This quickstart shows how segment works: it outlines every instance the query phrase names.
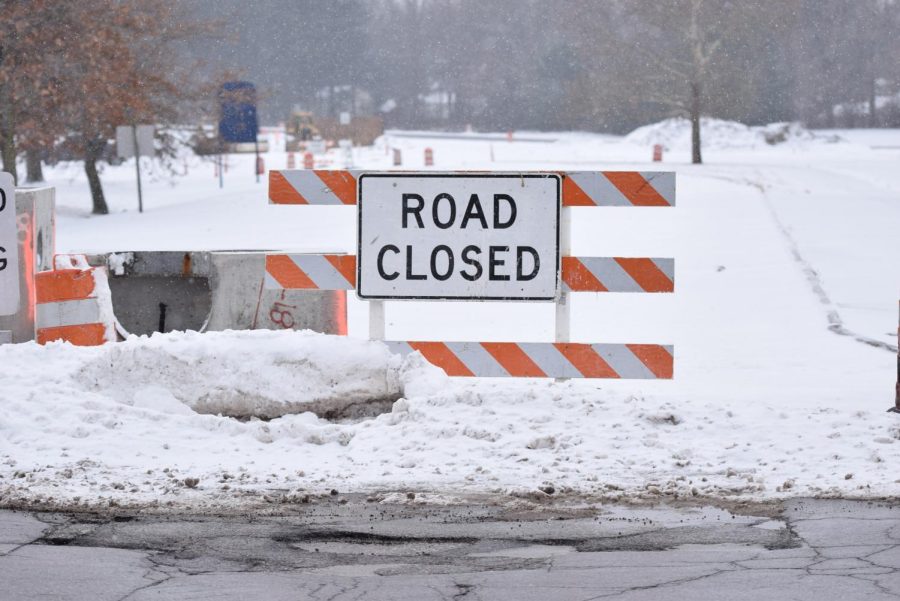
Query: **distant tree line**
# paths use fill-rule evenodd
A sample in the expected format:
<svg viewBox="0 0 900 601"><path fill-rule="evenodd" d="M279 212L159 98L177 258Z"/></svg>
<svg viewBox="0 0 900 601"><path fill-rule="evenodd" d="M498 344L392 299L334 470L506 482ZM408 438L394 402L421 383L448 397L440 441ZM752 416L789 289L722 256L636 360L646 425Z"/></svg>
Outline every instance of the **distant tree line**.
<svg viewBox="0 0 900 601"><path fill-rule="evenodd" d="M621 132L674 113L688 116L697 104L702 113L752 123L799 119L811 126L900 126L900 111L877 110L876 96L900 94L900 1L884 0L383 0L377 2L343 0L347 6L358 4L370 7L369 50L361 54L354 71L365 73L377 103L393 98L398 104L389 121L404 127L471 124L481 128L589 129Z"/></svg>
<svg viewBox="0 0 900 601"><path fill-rule="evenodd" d="M900 0L328 0L195 0L200 15L221 15L233 35L216 45L195 46L192 50L243 68L246 77L259 83L267 98L261 112L271 123L284 120L293 104L333 117L338 111L382 112L388 126L401 128L574 129L623 133L649 122L680 114L698 123L700 114L756 124L797 119L812 127L900 126Z"/></svg>
<svg viewBox="0 0 900 601"><path fill-rule="evenodd" d="M25 157L27 180L41 180L41 162L75 158L83 161L96 213L107 212L97 164L107 158L116 126L135 123L186 124L214 118L214 88L228 69L259 85L263 120L272 123L285 120L294 104L331 118L342 112L382 114L388 127L459 129L571 129L620 133L662 118L683 115L694 123L694 160L700 163L699 117L704 115L755 123L798 119L810 126L900 126L900 0L252 0L0 0L0 155L4 170L17 174L17 159Z"/></svg>

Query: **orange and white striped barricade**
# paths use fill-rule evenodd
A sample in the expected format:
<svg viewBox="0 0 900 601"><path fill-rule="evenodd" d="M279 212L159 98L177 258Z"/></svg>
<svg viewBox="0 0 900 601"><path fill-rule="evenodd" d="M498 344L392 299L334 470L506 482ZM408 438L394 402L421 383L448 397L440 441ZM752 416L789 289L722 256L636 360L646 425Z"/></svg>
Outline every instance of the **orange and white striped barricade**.
<svg viewBox="0 0 900 601"><path fill-rule="evenodd" d="M561 289L566 292L621 292L644 293L674 293L674 260L665 258L583 257L562 257ZM356 257L352 255L328 254L268 254L266 258L265 289L286 290L298 289L319 290L353 290L356 286Z"/></svg>
<svg viewBox="0 0 900 601"><path fill-rule="evenodd" d="M402 354L418 351L431 363L440 367L449 375L487 377L507 376L518 377L666 379L673 376L674 352L672 346L636 344L517 343L396 341L387 343L392 351ZM660 258L563 257L561 283L566 292L674 293L674 259ZM269 254L266 258L265 288L269 289L352 290L356 288L356 257L352 255L326 254Z"/></svg>
<svg viewBox="0 0 900 601"><path fill-rule="evenodd" d="M598 171L592 172L572 171L559 173L562 177L562 207L666 207L675 206L675 172L630 172ZM331 205L340 204L355 205L357 201L357 181L362 170L304 170L269 171L269 198L271 204Z"/></svg>
<svg viewBox="0 0 900 601"><path fill-rule="evenodd" d="M486 342L401 342L387 341L387 345L394 353L404 355L419 351L427 361L441 368L450 376L483 377L537 377L570 378L648 379L669 379L673 377L674 361L673 348L669 346L645 344L522 343Z"/></svg>
<svg viewBox="0 0 900 601"><path fill-rule="evenodd" d="M559 266L559 292L556 304L556 341L552 343L416 342L387 342L393 350L403 353L417 351L451 375L574 378L672 378L674 370L674 348L668 345L640 344L578 344L569 341L570 305L568 296L573 293L674 293L674 260L669 258L613 257L571 257L571 207L670 207L675 205L675 174L671 172L574 171L548 173L560 177ZM304 254L269 254L266 261L265 287L277 289L355 289L357 281L357 258L350 255ZM272 204L317 205L357 205L358 180L364 172L355 170L270 171L269 197ZM383 300L370 300L370 338L384 340Z"/></svg>
<svg viewBox="0 0 900 601"><path fill-rule="evenodd" d="M42 344L59 340L80 346L95 346L116 340L115 321L106 271L102 268L89 266L84 255L58 255L52 271L38 272L35 276L36 309L35 332L37 343Z"/></svg>

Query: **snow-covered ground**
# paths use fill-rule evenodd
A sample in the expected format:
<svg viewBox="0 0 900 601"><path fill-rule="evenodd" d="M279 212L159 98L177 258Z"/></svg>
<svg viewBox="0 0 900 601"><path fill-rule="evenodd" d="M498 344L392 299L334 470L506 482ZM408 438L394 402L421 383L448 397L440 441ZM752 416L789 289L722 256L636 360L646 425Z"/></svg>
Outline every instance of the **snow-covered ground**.
<svg viewBox="0 0 900 601"><path fill-rule="evenodd" d="M598 497L719 496L760 499L790 495L894 496L900 493L900 418L884 412L893 402L900 272L900 130L794 132L785 143L769 146L756 130L711 121L703 166L690 166L685 123L666 122L623 138L565 132L524 141L390 136L373 147L355 149L356 168L389 169L388 147L402 149L405 169L423 169L423 148L434 149L436 169L677 170L677 209L575 209L573 250L576 255L675 256L676 295L581 294L573 302L574 341L676 344L675 381L530 381L450 379L414 358L402 364L379 344L358 340L367 333L366 304L351 298L348 340L303 333L256 332L154 336L96 349L11 344L0 348L0 504L29 500L214 505L335 490L427 490L442 494L531 492L544 485ZM181 176L153 173L145 182L145 214L137 214L133 162L104 170L103 177L113 214L91 218L85 177L76 165L48 169L49 182L58 187L58 252L233 249L353 251L353 208L277 207L267 205L265 180L255 183L251 157L234 155L220 191L210 163L186 156ZM551 341L554 307L545 304L392 303L387 306L388 339ZM300 408L302 400L354 394L368 388L401 397L390 414L335 424L305 413L249 423L211 414L231 405ZM650 143L666 144L665 162L652 164ZM285 168L286 153L266 154L266 168ZM322 166L344 166L337 151Z"/></svg>

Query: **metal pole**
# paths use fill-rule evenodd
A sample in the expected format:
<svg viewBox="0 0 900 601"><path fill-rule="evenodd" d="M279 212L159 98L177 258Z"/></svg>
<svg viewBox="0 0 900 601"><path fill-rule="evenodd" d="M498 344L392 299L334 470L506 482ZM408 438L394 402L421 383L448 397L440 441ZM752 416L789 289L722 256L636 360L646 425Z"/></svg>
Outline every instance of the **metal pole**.
<svg viewBox="0 0 900 601"><path fill-rule="evenodd" d="M897 366L897 381L895 387L895 406L890 411L897 413L900 413L900 345L898 345ZM900 340L900 324L898 324L898 340Z"/></svg>
<svg viewBox="0 0 900 601"><path fill-rule="evenodd" d="M136 124L132 124L133 138L133 147L136 166L137 184L138 197L139 213L143 212L141 179L140 164L140 158L137 134L137 129Z"/></svg>
<svg viewBox="0 0 900 601"><path fill-rule="evenodd" d="M385 340L385 312L384 301L377 300L369 301L369 340Z"/></svg>
<svg viewBox="0 0 900 601"><path fill-rule="evenodd" d="M253 168L255 173L256 179L256 183L259 183L260 181L259 158L260 159L258 139L258 134L256 134L254 142L255 144L255 160Z"/></svg>
<svg viewBox="0 0 900 601"><path fill-rule="evenodd" d="M555 308L555 342L571 342L571 337L570 327L571 321L571 294L561 290ZM561 257L569 256L571 253L571 218L570 209L565 208L561 208L560 213L560 237L559 244ZM566 378L556 378L557 383L568 379Z"/></svg>
<svg viewBox="0 0 900 601"><path fill-rule="evenodd" d="M220 190L223 187L223 177L224 165L223 156L220 151L217 157L218 164L219 170L218 168Z"/></svg>

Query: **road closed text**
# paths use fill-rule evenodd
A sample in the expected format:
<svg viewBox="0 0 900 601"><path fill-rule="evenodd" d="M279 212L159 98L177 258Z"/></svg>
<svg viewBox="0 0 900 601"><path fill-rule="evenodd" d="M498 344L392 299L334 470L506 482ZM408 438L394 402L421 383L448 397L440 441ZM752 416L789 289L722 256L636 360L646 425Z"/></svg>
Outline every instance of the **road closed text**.
<svg viewBox="0 0 900 601"><path fill-rule="evenodd" d="M363 298L505 299L552 300L556 297L558 269L559 178L553 175L362 174L359 187L359 255L358 294Z"/></svg>

